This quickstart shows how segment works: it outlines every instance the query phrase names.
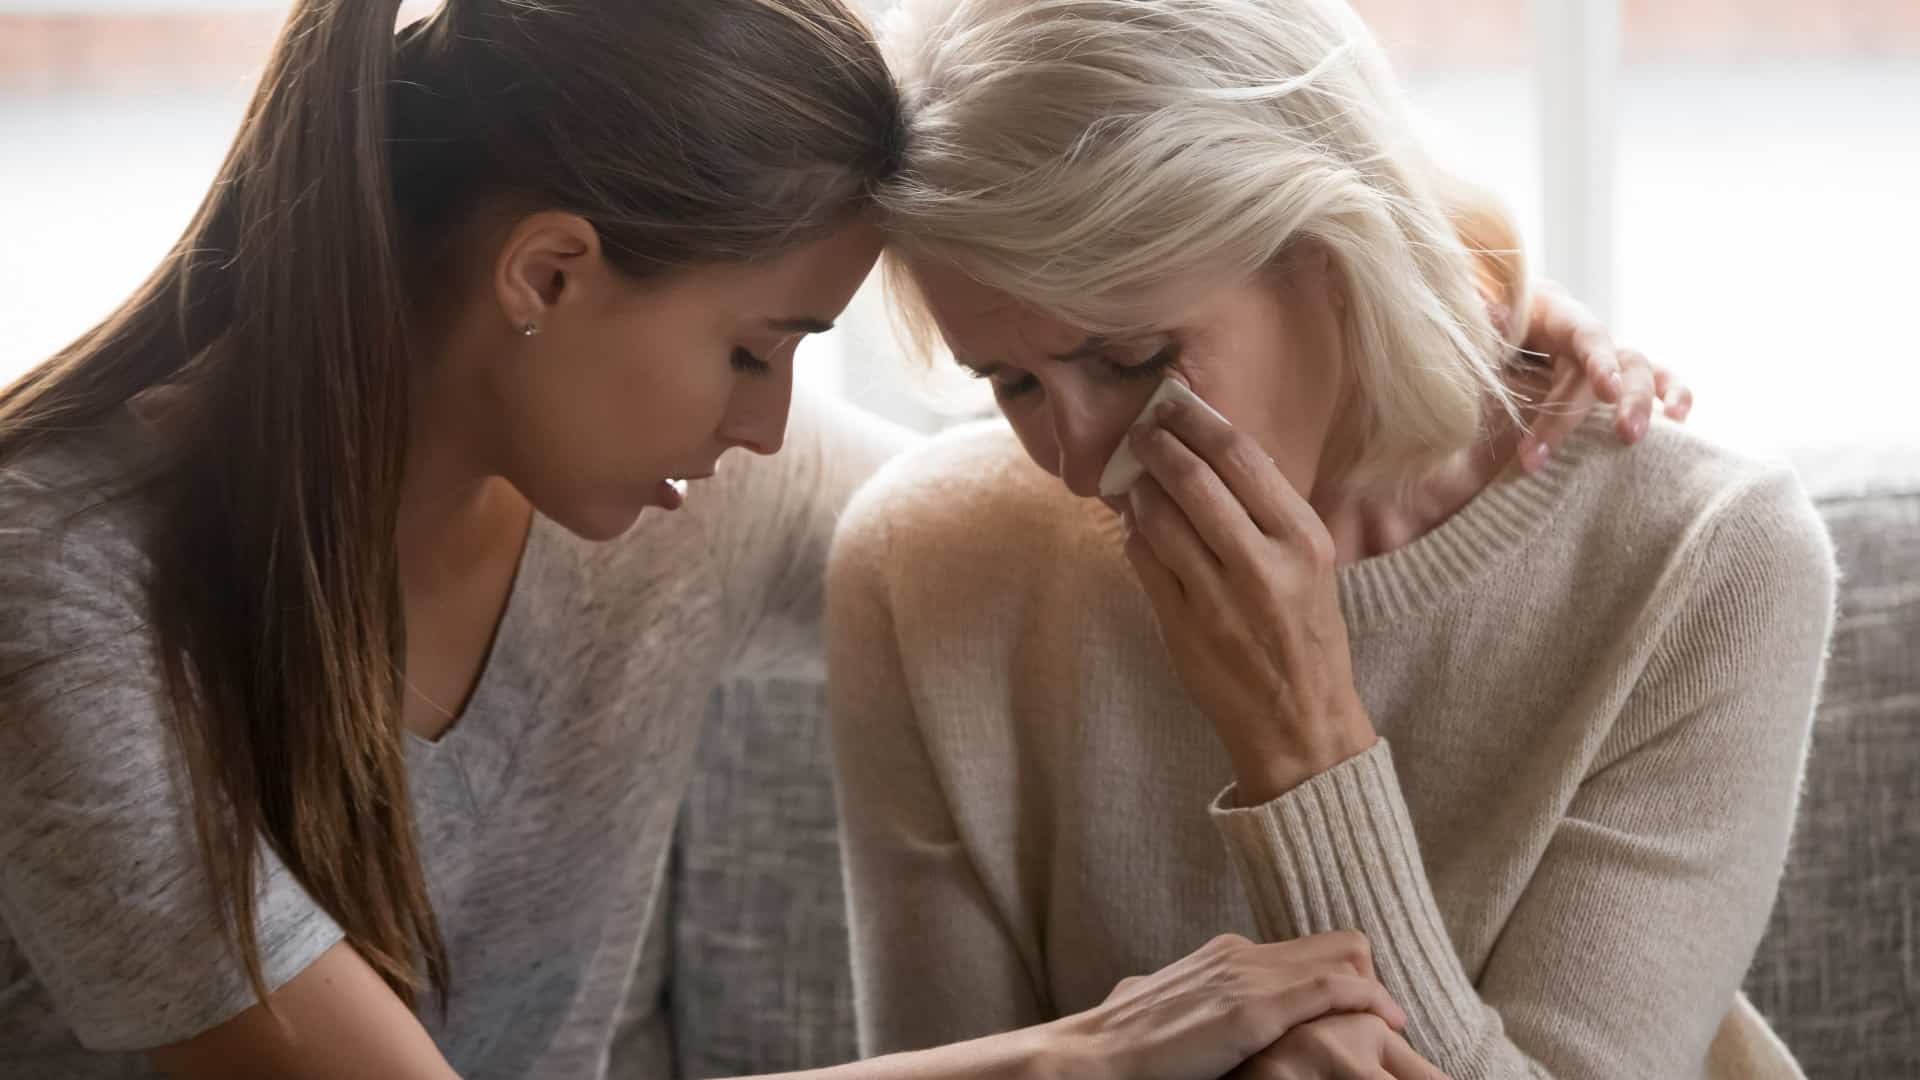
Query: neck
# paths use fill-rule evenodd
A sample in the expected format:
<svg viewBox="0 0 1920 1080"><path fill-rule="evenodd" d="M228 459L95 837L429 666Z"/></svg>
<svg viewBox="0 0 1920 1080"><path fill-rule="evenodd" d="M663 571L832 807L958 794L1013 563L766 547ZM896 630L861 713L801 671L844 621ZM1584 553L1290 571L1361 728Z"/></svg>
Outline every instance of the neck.
<svg viewBox="0 0 1920 1080"><path fill-rule="evenodd" d="M1316 483L1311 503L1334 540L1337 563L1343 565L1385 555L1415 542L1451 518L1512 465L1516 438L1502 426L1493 435L1479 439L1473 446L1454 452L1410 485L1393 479L1355 488L1335 478Z"/></svg>
<svg viewBox="0 0 1920 1080"><path fill-rule="evenodd" d="M455 399L429 375L421 379L410 408L411 421L395 539L403 588L431 592L459 581L490 561L504 542L518 547L531 507L482 455L483 413Z"/></svg>

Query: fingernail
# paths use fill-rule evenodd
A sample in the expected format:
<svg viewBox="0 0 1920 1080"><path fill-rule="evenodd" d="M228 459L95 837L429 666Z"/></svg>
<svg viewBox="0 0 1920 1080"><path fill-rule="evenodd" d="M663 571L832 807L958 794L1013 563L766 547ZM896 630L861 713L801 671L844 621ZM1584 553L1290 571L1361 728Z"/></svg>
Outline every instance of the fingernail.
<svg viewBox="0 0 1920 1080"><path fill-rule="evenodd" d="M1527 467L1529 471L1536 471L1544 465L1550 455L1551 447L1546 442L1542 441L1529 448L1526 453Z"/></svg>
<svg viewBox="0 0 1920 1080"><path fill-rule="evenodd" d="M1162 422L1170 421L1174 418L1180 409L1184 407L1184 403L1177 400L1169 400L1161 403L1155 410L1156 419Z"/></svg>
<svg viewBox="0 0 1920 1080"><path fill-rule="evenodd" d="M1617 369L1610 373L1607 379L1607 384L1611 392L1616 396L1623 392L1623 380L1620 373Z"/></svg>
<svg viewBox="0 0 1920 1080"><path fill-rule="evenodd" d="M1637 416L1633 422L1633 435L1636 440L1644 437L1649 429L1651 421L1651 415L1649 411L1649 415Z"/></svg>

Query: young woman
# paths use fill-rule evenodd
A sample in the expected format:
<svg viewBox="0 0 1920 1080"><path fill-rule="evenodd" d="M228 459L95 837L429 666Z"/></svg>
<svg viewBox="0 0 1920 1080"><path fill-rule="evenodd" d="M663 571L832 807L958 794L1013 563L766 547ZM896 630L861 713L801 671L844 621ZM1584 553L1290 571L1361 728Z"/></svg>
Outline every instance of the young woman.
<svg viewBox="0 0 1920 1080"><path fill-rule="evenodd" d="M395 2L297 3L228 160L177 250L114 316L0 395L0 1074L83 1077L597 1077L640 943L706 694L726 676L818 663L823 574L830 528L854 487L901 443L887 428L819 407L800 408L788 430L792 350L801 335L830 324L875 260L872 189L893 174L904 130L899 100L867 31L836 0L457 1L394 38ZM1030 1032L833 1072L834 1077L1053 1075L1209 1078L1327 1012L1371 1009L1397 1017L1348 935L1273 947L1223 939L1106 1002ZM1613 351L1574 305L1541 345L1599 381ZM682 505L670 478L701 478L733 447L771 460L732 460Z"/></svg>
<svg viewBox="0 0 1920 1080"><path fill-rule="evenodd" d="M1117 979L1153 968L1220 931L1279 941L1347 927L1366 934L1380 978L1411 1017L1403 1037L1370 1017L1332 1017L1295 1029L1245 1075L1377 1077L1411 1048L1455 1077L1791 1075L1794 1064L1737 994L1781 874L1833 601L1833 565L1822 525L1793 478L1661 425L1629 452L1589 422L1543 470L1516 470L1518 430L1500 401L1510 349L1495 332L1376 46L1340 0L929 0L901 17L897 67L910 107L901 171L878 189L903 284L955 357L992 384L1007 422L948 436L889 465L844 518L830 573L830 682L864 1046L900 1050L1044 1021L1100 1001ZM1187 403L1136 421L1163 378L1179 378L1226 419ZM1101 478L1124 438L1148 474L1118 499Z"/></svg>

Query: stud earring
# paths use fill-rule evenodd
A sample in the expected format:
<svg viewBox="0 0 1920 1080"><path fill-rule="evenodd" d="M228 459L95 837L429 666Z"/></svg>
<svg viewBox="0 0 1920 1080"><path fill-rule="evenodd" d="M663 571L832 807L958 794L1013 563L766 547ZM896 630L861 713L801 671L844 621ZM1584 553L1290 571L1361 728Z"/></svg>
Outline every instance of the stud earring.
<svg viewBox="0 0 1920 1080"><path fill-rule="evenodd" d="M522 337L531 337L539 334L539 326L534 320L528 320L523 326L521 330Z"/></svg>

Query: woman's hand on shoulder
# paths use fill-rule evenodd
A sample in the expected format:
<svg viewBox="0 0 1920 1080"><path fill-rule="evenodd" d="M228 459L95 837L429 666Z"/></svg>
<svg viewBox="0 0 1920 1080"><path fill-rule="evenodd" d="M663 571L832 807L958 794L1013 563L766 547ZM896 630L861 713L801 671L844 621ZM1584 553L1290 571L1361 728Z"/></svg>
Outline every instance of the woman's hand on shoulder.
<svg viewBox="0 0 1920 1080"><path fill-rule="evenodd" d="M1544 362L1514 367L1509 385L1523 399L1526 432L1516 447L1517 460L1525 471L1537 471L1600 404L1616 407L1616 433L1624 444L1636 443L1646 433L1656 407L1670 420L1685 421L1693 405L1692 393L1673 371L1652 362L1641 352L1616 346L1607 327L1593 312L1554 282L1542 281L1535 286L1523 348ZM1493 320L1504 332L1506 315L1496 307Z"/></svg>
<svg viewBox="0 0 1920 1080"><path fill-rule="evenodd" d="M391 1080L459 1080L415 1015L351 946L341 941L269 996L274 1012L259 1003L198 1036L147 1052L152 1065L174 1080L237 1080L269 1076L286 1080L329 1080L340 1077L382 1077Z"/></svg>
<svg viewBox="0 0 1920 1080"><path fill-rule="evenodd" d="M1087 1049L1074 1055L1096 1075L1132 1080L1214 1080L1267 1050L1301 1027L1326 1016L1370 1017L1388 1032L1405 1026L1405 1014L1376 979L1367 939L1357 931L1337 931L1275 944L1256 944L1235 935L1219 936L1185 958L1153 974L1124 980L1101 1005L1049 1025L1071 1045Z"/></svg>

